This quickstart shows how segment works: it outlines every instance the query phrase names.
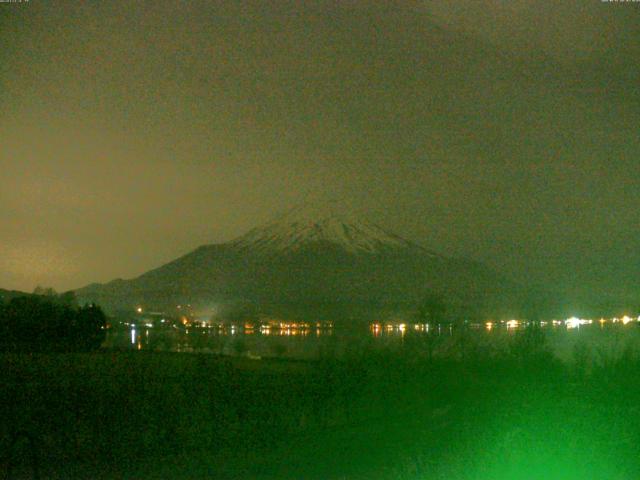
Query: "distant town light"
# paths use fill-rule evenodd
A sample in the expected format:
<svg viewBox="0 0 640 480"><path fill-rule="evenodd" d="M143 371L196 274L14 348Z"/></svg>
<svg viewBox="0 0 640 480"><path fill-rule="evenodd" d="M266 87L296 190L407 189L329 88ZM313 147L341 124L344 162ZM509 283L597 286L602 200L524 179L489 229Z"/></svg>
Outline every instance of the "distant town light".
<svg viewBox="0 0 640 480"><path fill-rule="evenodd" d="M578 328L582 325L588 324L592 324L593 322L592 320L588 319L581 319L576 317L572 317L566 320L565 321L565 325L569 328Z"/></svg>
<svg viewBox="0 0 640 480"><path fill-rule="evenodd" d="M580 325L580 320L576 317L572 317L570 318L565 320L565 324L567 327L568 328L578 328Z"/></svg>
<svg viewBox="0 0 640 480"><path fill-rule="evenodd" d="M506 324L508 329L518 328L519 324L518 320L513 319L506 322Z"/></svg>
<svg viewBox="0 0 640 480"><path fill-rule="evenodd" d="M136 310L137 313L142 313L143 310L142 307L137 307Z"/></svg>

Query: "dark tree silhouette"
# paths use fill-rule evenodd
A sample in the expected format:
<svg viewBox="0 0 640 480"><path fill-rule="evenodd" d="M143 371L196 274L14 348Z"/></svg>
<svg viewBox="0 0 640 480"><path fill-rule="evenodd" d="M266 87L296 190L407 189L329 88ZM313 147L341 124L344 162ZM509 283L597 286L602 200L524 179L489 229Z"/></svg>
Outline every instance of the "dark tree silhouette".
<svg viewBox="0 0 640 480"><path fill-rule="evenodd" d="M98 348L104 340L106 333L106 317L99 307L92 305L79 308L72 293L68 292L62 295L27 295L14 298L0 309L0 348L7 350L25 350L30 351L53 350L92 350Z"/></svg>
<svg viewBox="0 0 640 480"><path fill-rule="evenodd" d="M94 350L100 347L104 341L106 336L106 317L101 308L94 304L90 304L80 308L77 310L74 328L75 345L77 349L87 351Z"/></svg>
<svg viewBox="0 0 640 480"><path fill-rule="evenodd" d="M442 295L437 293L429 293L424 298L420 304L418 310L418 319L420 323L438 324L444 321L446 313L446 303Z"/></svg>

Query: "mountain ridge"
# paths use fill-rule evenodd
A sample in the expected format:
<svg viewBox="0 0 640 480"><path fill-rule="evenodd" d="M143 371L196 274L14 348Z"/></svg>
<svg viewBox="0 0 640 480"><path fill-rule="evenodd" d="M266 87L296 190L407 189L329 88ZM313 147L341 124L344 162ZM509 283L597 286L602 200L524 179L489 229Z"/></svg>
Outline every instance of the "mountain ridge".
<svg viewBox="0 0 640 480"><path fill-rule="evenodd" d="M132 310L137 304L167 309L178 304L187 303L199 306L203 311L212 310L229 313L238 310L277 315L323 315L323 311L357 312L411 312L427 293L438 292L447 297L453 311L480 307L499 310L515 302L508 298L521 288L480 263L442 256L352 214L295 209L228 242L201 246L174 260L130 280L115 280L106 284L93 284L76 291L81 301L94 301L110 310Z"/></svg>

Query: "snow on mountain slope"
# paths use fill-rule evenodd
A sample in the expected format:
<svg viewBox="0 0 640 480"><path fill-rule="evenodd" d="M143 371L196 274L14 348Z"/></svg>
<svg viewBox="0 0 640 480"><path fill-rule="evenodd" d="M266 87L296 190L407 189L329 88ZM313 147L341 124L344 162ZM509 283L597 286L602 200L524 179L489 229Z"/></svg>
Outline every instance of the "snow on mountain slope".
<svg viewBox="0 0 640 480"><path fill-rule="evenodd" d="M271 252L295 251L314 243L325 242L338 246L351 253L378 253L395 249L417 249L424 250L420 246L389 232L374 224L360 219L352 213L338 213L307 206L302 206L294 209L273 221L253 229L230 243L236 247L262 253Z"/></svg>

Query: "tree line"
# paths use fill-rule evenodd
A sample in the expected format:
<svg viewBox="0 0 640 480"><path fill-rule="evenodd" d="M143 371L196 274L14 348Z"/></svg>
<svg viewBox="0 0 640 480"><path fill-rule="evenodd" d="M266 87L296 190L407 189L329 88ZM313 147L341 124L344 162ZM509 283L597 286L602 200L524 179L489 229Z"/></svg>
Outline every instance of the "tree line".
<svg viewBox="0 0 640 480"><path fill-rule="evenodd" d="M100 347L106 336L106 317L101 308L93 304L79 306L73 292L58 294L51 289L43 289L38 287L33 294L15 297L6 302L0 301L0 350L9 351L91 351Z"/></svg>

